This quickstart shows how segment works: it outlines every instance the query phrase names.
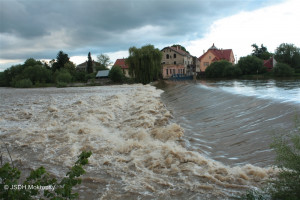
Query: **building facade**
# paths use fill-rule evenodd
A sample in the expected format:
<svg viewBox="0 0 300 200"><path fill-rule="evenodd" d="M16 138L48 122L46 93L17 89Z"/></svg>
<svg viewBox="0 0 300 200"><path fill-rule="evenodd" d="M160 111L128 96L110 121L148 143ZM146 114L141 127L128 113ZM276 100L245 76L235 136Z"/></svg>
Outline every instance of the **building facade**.
<svg viewBox="0 0 300 200"><path fill-rule="evenodd" d="M79 71L85 71L86 73L87 69L87 61L85 61L85 62L80 64L76 66L76 69ZM96 72L96 66L100 66L100 63L97 62L93 60L92 63L93 72Z"/></svg>
<svg viewBox="0 0 300 200"><path fill-rule="evenodd" d="M200 67L200 72L205 72L206 68L213 62L219 61L222 60L226 60L232 63L233 65L235 62L235 60L234 55L232 49L217 49L214 44L207 50L207 51L203 53L203 55L198 58Z"/></svg>
<svg viewBox="0 0 300 200"><path fill-rule="evenodd" d="M166 47L161 50L161 51L163 55L161 63L162 63L162 74L164 79L169 78L174 75L192 75L193 71L191 70L191 66L193 63L193 57L187 52L183 50L182 50L180 46L176 46L174 47Z"/></svg>

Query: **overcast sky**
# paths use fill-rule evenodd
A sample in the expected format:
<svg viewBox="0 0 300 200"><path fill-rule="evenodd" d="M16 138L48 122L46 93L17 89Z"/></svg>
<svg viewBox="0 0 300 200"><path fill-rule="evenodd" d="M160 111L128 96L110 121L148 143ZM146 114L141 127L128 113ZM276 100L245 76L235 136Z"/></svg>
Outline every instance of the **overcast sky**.
<svg viewBox="0 0 300 200"><path fill-rule="evenodd" d="M180 44L186 47L191 54L198 57L214 43L216 47L225 49L231 48L237 57L244 56L252 52L251 44L255 43L259 45L263 43L272 53L280 43L293 43L300 48L300 28L299 23L300 15L298 10L300 6L299 0L0 0L0 72L16 63L23 63L26 59L31 57L39 60L56 58L58 51L62 50L70 56L72 61L78 64L87 60L87 55L90 51L93 58L102 53L108 54L113 62L118 58L126 57L131 46L140 47L147 44L152 44L159 49L174 44Z"/></svg>

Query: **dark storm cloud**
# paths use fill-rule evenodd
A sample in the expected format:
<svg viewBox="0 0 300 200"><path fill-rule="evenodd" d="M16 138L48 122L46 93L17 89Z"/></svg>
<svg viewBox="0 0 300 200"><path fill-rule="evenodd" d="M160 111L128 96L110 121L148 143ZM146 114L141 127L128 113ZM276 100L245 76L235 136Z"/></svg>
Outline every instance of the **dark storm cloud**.
<svg viewBox="0 0 300 200"><path fill-rule="evenodd" d="M238 0L227 1L215 0L211 1L197 0L104 0L0 0L1 11L0 42L1 59L11 59L18 58L24 59L29 57L42 58L54 58L53 52L66 48L71 56L73 51L78 53L82 50L85 55L88 48L97 48L103 52L125 50L134 45L138 46L150 43L155 44L167 44L182 40L183 38L196 39L192 37L200 37L208 30L209 26L214 20L234 13L243 10L260 6L262 1L258 1L250 0L246 1Z"/></svg>

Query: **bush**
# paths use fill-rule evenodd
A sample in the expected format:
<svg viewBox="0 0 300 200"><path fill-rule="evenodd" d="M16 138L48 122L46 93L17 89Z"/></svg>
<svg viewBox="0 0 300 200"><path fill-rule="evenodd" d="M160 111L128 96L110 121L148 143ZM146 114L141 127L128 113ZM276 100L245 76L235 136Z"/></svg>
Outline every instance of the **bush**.
<svg viewBox="0 0 300 200"><path fill-rule="evenodd" d="M237 64L237 65L241 70L243 75L259 74L267 72L267 70L265 66L263 66L263 60L260 59L255 56L248 56L244 57L241 57Z"/></svg>
<svg viewBox="0 0 300 200"><path fill-rule="evenodd" d="M66 71L58 71L60 72L56 73L56 83L61 82L66 83L70 83L72 79L72 77L70 73Z"/></svg>
<svg viewBox="0 0 300 200"><path fill-rule="evenodd" d="M69 86L66 84L68 83L58 81L57 83L56 81L56 87L60 88Z"/></svg>
<svg viewBox="0 0 300 200"><path fill-rule="evenodd" d="M16 81L14 85L14 87L19 88L31 88L33 85L30 79L23 79Z"/></svg>
<svg viewBox="0 0 300 200"><path fill-rule="evenodd" d="M275 76L279 77L283 77L292 76L294 75L294 69L289 66L289 65L282 63L277 63L273 69L272 70Z"/></svg>
<svg viewBox="0 0 300 200"><path fill-rule="evenodd" d="M300 125L298 120L295 121L297 126L293 132L282 135L275 137L271 147L275 150L276 154L276 167L279 168L279 172L275 178L268 181L269 185L262 190L251 190L247 191L247 193L242 195L239 199L256 200L265 200L269 199L280 200L296 200L300 199Z"/></svg>
<svg viewBox="0 0 300 200"><path fill-rule="evenodd" d="M119 83L123 82L124 78L124 75L122 71L121 67L117 66L113 66L110 71L109 74L109 78L114 82L119 82Z"/></svg>
<svg viewBox="0 0 300 200"><path fill-rule="evenodd" d="M231 63L226 60L222 60L220 61L214 62L209 65L206 69L205 72L205 76L211 78L219 78L224 77L224 72L225 68L229 68L233 67Z"/></svg>
<svg viewBox="0 0 300 200"><path fill-rule="evenodd" d="M223 76L226 77L237 77L241 75L242 73L240 68L236 66L226 66L223 71Z"/></svg>
<svg viewBox="0 0 300 200"><path fill-rule="evenodd" d="M276 153L276 163L278 168L279 166L280 170L277 178L272 183L272 187L270 191L271 195L273 199L281 199L296 200L300 199L300 127L297 127L294 133L282 136L275 138L275 139L271 146L275 149Z"/></svg>
<svg viewBox="0 0 300 200"><path fill-rule="evenodd" d="M15 167L11 167L9 163L4 164L0 169L0 176L1 180L0 187L0 199L25 199L23 200L39 199L43 196L47 199L61 199L59 200L68 199L73 199L78 198L78 193L72 193L73 187L81 183L81 179L77 177L79 177L85 173L85 171L82 167L88 163L88 159L92 153L90 152L82 152L78 157L78 159L75 164L61 181L55 179L50 177L49 172L48 174L43 166L35 170L31 171L30 175L26 179L21 185L20 182L20 176L21 172ZM38 190L38 188L44 186L53 186L55 190ZM24 188L14 189L14 187L19 185L24 186ZM29 189L31 186L35 186L35 188ZM43 191L41 195L40 191Z"/></svg>

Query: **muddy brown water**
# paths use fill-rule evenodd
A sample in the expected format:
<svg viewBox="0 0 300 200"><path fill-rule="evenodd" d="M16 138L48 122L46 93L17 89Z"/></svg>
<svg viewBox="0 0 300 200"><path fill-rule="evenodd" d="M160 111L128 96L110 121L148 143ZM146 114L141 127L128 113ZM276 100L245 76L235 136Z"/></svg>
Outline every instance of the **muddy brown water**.
<svg viewBox="0 0 300 200"><path fill-rule="evenodd" d="M269 147L272 130L287 130L293 127L293 116L300 112L299 103L294 95L299 95L299 82L292 83L297 86L288 88L289 96L280 99L256 96L253 92L249 96L229 89L234 85L239 86L243 83L198 82L200 83L175 83L169 84L161 90L152 86L132 85L76 88L55 88L23 89L1 88L0 123L1 139L9 146L14 162L26 173L42 165L54 175L62 177L75 161L82 150L91 150L93 153L86 168L87 173L83 177L83 184L76 188L82 199L231 199L248 189L259 187L277 171L272 168L274 156ZM1 152L5 152L5 148L1 144Z"/></svg>

